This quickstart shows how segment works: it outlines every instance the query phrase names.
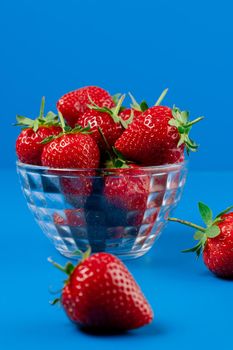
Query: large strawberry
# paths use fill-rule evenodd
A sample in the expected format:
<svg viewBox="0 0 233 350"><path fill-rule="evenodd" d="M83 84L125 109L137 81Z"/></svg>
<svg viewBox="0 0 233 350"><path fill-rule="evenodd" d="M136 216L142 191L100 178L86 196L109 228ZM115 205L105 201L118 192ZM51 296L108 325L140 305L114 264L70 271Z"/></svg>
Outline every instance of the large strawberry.
<svg viewBox="0 0 233 350"><path fill-rule="evenodd" d="M57 267L69 276L63 288L61 298L54 300L61 302L66 313L70 320L85 328L107 332L108 331L126 331L143 326L151 322L153 318L153 313L151 308L133 277L122 262L113 255L105 253L97 253L89 257L85 258L75 267L69 262L64 268L56 263L51 262Z"/></svg>
<svg viewBox="0 0 233 350"><path fill-rule="evenodd" d="M41 156L44 146L41 142L46 138L53 135L58 135L62 130L59 124L57 116L53 112L49 112L45 117L44 114L44 97L42 100L39 117L38 116L35 120L21 116L17 116L17 125L22 126L23 129L17 139L16 144L16 152L19 160L24 163L36 165L41 165Z"/></svg>
<svg viewBox="0 0 233 350"><path fill-rule="evenodd" d="M213 215L211 209L203 203L199 202L199 210L206 227L202 227L187 221L175 218L169 218L170 221L178 222L196 229L194 237L198 242L193 248L182 251L185 252L196 252L198 257L203 252L203 259L208 269L218 276L226 278L233 278L233 212L229 212L233 207L233 205L220 213L213 219Z"/></svg>
<svg viewBox="0 0 233 350"><path fill-rule="evenodd" d="M89 135L87 130L77 127L73 129L67 129L57 136L44 140L44 143L48 143L44 147L42 155L42 165L53 168L80 169L87 169L98 168L100 155L98 147L96 143L90 135Z"/></svg>
<svg viewBox="0 0 233 350"><path fill-rule="evenodd" d="M188 119L189 113L184 111L182 113L178 108L174 107L173 109L163 106L157 105L148 109L142 114L134 120L115 143L115 148L123 154L128 159L139 162L145 165L157 165L173 163L183 161L184 157L184 148L186 147L187 151L197 151L197 145L190 139L188 135L191 129L192 125L202 119L202 117L190 122Z"/></svg>
<svg viewBox="0 0 233 350"><path fill-rule="evenodd" d="M57 107L64 117L67 123L72 127L74 127L78 121L78 118L82 116L85 112L89 110L90 99L96 104L101 107L106 107L110 108L114 107L114 103L113 99L109 93L105 90L99 87L95 86L87 86L67 93L60 98L57 103Z"/></svg>
<svg viewBox="0 0 233 350"><path fill-rule="evenodd" d="M93 138L89 135L87 130L77 127L73 129L65 127L64 123L62 118L63 132L54 138L45 139L44 142L48 142L43 149L42 158L42 165L53 168L70 169L75 169L75 171L69 170L59 173L61 189L67 199L74 207L79 208L85 201L87 196L91 193L92 187L92 180L91 176L95 174L95 168L99 167L100 153L97 145Z"/></svg>
<svg viewBox="0 0 233 350"><path fill-rule="evenodd" d="M90 109L78 118L78 124L84 128L90 126L91 136L94 138L98 145L102 150L106 150L106 147L113 146L116 141L120 136L124 130L132 120L132 116L121 118L120 113L121 105L123 101L125 96L123 95L118 101L116 106L112 108L97 106L92 100L92 104L93 105L89 104Z"/></svg>

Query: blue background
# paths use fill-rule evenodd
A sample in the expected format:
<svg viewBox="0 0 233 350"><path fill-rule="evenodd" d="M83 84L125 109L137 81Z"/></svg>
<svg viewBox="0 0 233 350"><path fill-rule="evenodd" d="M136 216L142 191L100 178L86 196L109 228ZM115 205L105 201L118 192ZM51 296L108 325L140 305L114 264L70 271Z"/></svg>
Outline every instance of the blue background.
<svg viewBox="0 0 233 350"><path fill-rule="evenodd" d="M190 110L193 117L205 115L207 120L196 126L192 134L201 146L199 156L192 156L192 169L233 169L232 154L232 133L233 125L232 108L233 54L232 39L233 35L232 14L233 7L230 0L215 1L155 0L120 0L116 1L98 0L35 1L25 0L18 1L1 0L0 9L1 54L0 59L1 109L0 113L5 127L1 129L1 146L4 150L4 165L14 166L15 155L12 150L18 130L9 127L15 119L16 113L31 116L37 115L41 97L46 96L48 109L54 109L58 98L67 91L86 85L95 84L107 88L111 93L131 91L138 100L145 98L152 104L165 87L170 89L166 102Z"/></svg>
<svg viewBox="0 0 233 350"><path fill-rule="evenodd" d="M80 332L69 323L61 309L51 308L48 302L51 298L47 287L59 288L63 276L45 261L50 254L57 261L64 262L40 231L29 212L20 190L14 164L15 160L14 145L19 129L11 127L17 113L29 116L37 115L41 98L45 94L48 109L54 109L56 101L63 93L81 86L95 84L107 88L111 93L131 91L138 100L145 98L152 104L165 87L170 89L166 102L190 110L193 117L205 115L206 119L194 128L192 135L201 145L199 153L192 155L188 180L182 200L175 215L200 223L196 207L197 200L202 200L208 203L216 213L232 203L233 192L232 131L233 125L232 110L233 52L232 41L233 33L232 16L233 6L230 0L214 1L119 0L115 2L102 0L30 1L12 1L2 0L0 4L0 26L1 40L0 71L1 127L0 132L1 162L1 243L0 266L1 271L0 324L0 349L80 348L111 349L117 348L128 349L155 348L159 349L184 348L194 349L205 344L211 349L228 348L231 342L232 326L232 282L218 279L208 272L200 259L196 261L194 255L181 255L180 250L192 245L192 230L170 224L149 254L138 260L127 263L151 303L155 313L155 321L149 326L123 336L105 337L92 336Z"/></svg>

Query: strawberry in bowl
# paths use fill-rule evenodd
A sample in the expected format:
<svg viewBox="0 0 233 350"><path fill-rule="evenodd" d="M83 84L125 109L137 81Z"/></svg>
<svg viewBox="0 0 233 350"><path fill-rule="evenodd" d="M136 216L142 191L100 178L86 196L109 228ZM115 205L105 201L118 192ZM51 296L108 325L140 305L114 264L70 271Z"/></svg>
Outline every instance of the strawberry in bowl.
<svg viewBox="0 0 233 350"><path fill-rule="evenodd" d="M193 125L202 118L190 121L187 112L161 105L167 90L162 93L155 105L151 107L143 100L139 105L131 94L132 103L129 107L122 106L125 95L112 96L101 88L91 86L78 89L63 96L57 103L58 115L50 112L44 117L43 104L39 117L33 120L20 117L17 122L26 128L20 134L16 144L18 158L17 167L23 191L30 209L39 225L61 254L78 259L75 253L79 248L84 251L90 246L93 253L104 252L116 255L123 259L138 257L143 255L149 250L164 228L170 213L180 200L187 173L187 164L184 158L184 150L197 151L197 145L190 139L189 134ZM33 135L27 143L23 133Z"/></svg>

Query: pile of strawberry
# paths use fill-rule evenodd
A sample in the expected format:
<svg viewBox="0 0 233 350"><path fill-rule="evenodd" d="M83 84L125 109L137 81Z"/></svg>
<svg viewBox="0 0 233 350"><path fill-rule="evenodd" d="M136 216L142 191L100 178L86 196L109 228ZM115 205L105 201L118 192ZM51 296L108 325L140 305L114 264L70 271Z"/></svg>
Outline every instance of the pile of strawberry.
<svg viewBox="0 0 233 350"><path fill-rule="evenodd" d="M125 96L119 94L112 96L105 90L99 87L89 86L67 93L57 101L58 116L51 112L44 116L44 99L42 102L39 117L34 120L17 115L18 125L22 125L23 129L16 142L16 150L19 160L24 163L47 166L53 168L97 168L101 167L122 168L129 168L137 166L146 166L176 163L184 161L184 150L191 151L197 151L197 145L190 139L188 135L193 124L202 119L202 117L190 122L188 112L182 111L176 107L171 108L159 105L168 90L164 91L154 106L149 108L145 100L139 105L131 94L132 102L130 109L122 106Z"/></svg>

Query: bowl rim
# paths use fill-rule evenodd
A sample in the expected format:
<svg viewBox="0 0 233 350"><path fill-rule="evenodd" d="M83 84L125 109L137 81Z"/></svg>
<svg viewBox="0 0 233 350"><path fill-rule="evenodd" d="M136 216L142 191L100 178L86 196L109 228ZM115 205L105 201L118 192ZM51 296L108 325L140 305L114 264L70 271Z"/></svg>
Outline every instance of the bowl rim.
<svg viewBox="0 0 233 350"><path fill-rule="evenodd" d="M42 166L24 163L18 160L17 159L16 164L17 168L21 168L30 169L36 171L48 171L67 172L86 172L97 171L106 172L119 170L116 168L111 169L109 168L53 168L45 166ZM183 162L177 163L168 164L152 166L138 166L137 170L138 169L146 172L147 171L172 171L172 170L184 168L188 164L188 160L186 158ZM126 168L125 170L129 171L130 168ZM120 169L123 170L125 169Z"/></svg>

